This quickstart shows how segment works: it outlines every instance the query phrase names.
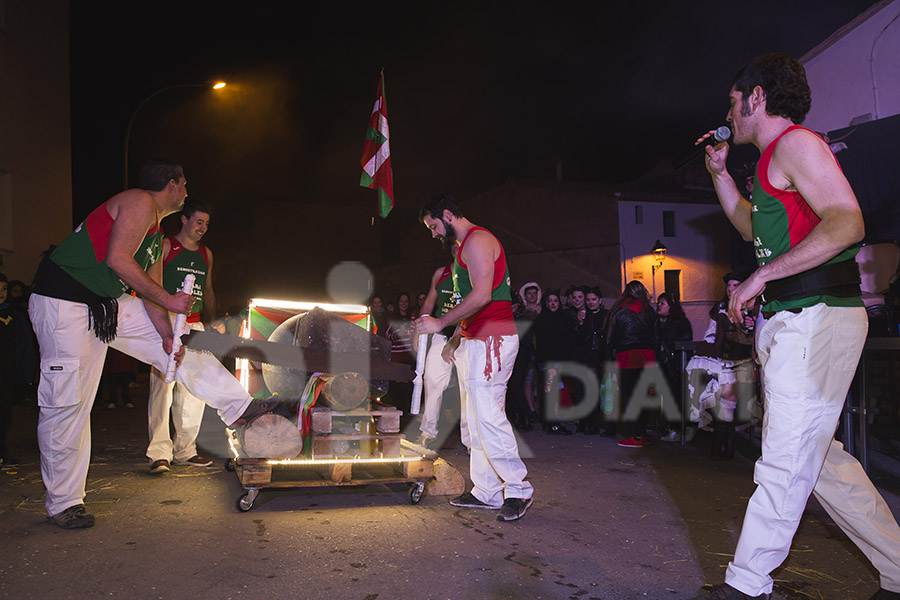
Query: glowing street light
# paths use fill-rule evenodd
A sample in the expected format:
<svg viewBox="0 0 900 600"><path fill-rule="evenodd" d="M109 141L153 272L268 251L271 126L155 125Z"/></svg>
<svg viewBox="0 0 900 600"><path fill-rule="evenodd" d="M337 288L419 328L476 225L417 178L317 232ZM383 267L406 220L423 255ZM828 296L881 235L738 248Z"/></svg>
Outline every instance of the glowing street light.
<svg viewBox="0 0 900 600"><path fill-rule="evenodd" d="M157 90L148 96L136 107L129 120L126 130L124 149L123 189L128 189L128 177L130 137L133 124L138 114L141 110L150 100L167 91L180 88L205 87L210 86L210 82L199 83L177 84L164 87ZM217 90L224 88L227 84L223 81L218 81L211 85L211 88Z"/></svg>

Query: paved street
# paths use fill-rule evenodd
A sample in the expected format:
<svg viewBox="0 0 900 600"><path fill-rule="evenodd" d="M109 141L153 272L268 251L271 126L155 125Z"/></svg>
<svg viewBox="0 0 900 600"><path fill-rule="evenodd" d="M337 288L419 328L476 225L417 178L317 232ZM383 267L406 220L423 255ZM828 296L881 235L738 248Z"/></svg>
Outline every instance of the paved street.
<svg viewBox="0 0 900 600"><path fill-rule="evenodd" d="M22 463L0 471L0 598L273 599L279 598L416 599L689 599L705 583L719 583L734 546L746 500L752 492L752 449L745 441L733 462L713 462L704 451L710 441L702 436L687 448L658 442L643 450L622 449L606 437L550 436L538 430L521 434L532 456L526 460L536 492L534 505L520 522L497 523L495 512L449 507L446 497L426 497L417 505L410 504L405 486L263 490L251 512L239 512L234 506L241 490L234 474L224 470L222 459L212 468L175 467L168 475L150 476L143 453L146 445L146 385L132 390L137 409L93 409L93 453L86 504L98 519L95 528L67 532L45 523L33 408L17 405L12 446ZM788 560L775 574L778 598L865 600L878 588L875 572L812 500ZM201 436L202 452L225 457L225 434L209 409ZM895 476L875 478L896 515L900 513L900 486ZM440 454L467 474L466 457L457 439L449 440Z"/></svg>

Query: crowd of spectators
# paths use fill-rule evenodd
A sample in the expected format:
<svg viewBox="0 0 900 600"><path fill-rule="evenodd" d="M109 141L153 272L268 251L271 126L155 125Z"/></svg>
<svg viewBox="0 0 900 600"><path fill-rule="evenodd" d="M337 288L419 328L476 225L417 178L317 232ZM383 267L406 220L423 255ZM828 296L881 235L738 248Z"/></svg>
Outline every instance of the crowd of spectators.
<svg viewBox="0 0 900 600"><path fill-rule="evenodd" d="M710 324L684 373L674 345L693 340L693 328L676 294L662 293L654 300L641 282L632 280L605 308L599 286L573 285L566 290L541 287L537 282L529 282L513 290L513 307L520 345L509 383L506 410L512 424L524 432L540 426L551 435L596 435L619 436L618 445L638 449L649 443L647 419L651 416L663 442L680 440L681 429L667 420L665 410L652 410L665 402L678 411L689 410L687 437L690 441L699 428L713 433L712 457L724 459L732 458L735 424L759 416L756 383L757 374L752 354L752 329L756 314L748 314L743 325L730 324L724 312L729 292L744 278L731 273L725 277L726 296L710 310ZM377 330L392 342L392 359L414 364L411 339L421 304L404 292L388 303L378 296L373 297L372 311ZM406 388L390 395L392 403L409 409ZM686 405L682 397L682 377L688 381L689 401ZM741 410L735 409L743 398Z"/></svg>

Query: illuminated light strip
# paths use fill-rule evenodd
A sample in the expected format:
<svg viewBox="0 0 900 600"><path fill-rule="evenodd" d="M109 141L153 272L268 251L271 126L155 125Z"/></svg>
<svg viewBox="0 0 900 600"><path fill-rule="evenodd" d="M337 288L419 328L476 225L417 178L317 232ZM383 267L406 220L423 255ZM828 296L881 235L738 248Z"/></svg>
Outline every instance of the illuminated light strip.
<svg viewBox="0 0 900 600"><path fill-rule="evenodd" d="M356 313L368 313L368 307L364 305L342 304L335 304L320 302L304 302L254 298L250 300L250 307L277 308L300 310L310 310L317 307L333 312Z"/></svg>
<svg viewBox="0 0 900 600"><path fill-rule="evenodd" d="M387 458L366 458L340 459L270 459L264 462L269 465L316 465L358 463L386 463L411 462L428 459L424 454L420 456L414 456ZM239 460L241 457L234 443L234 437L229 434L228 439L229 448L235 460Z"/></svg>
<svg viewBox="0 0 900 600"><path fill-rule="evenodd" d="M338 459L271 459L266 461L266 464L273 465L315 465L338 464L345 464L350 463L354 464L367 463L385 463L412 462L427 459L423 454L422 456L383 458L366 458Z"/></svg>

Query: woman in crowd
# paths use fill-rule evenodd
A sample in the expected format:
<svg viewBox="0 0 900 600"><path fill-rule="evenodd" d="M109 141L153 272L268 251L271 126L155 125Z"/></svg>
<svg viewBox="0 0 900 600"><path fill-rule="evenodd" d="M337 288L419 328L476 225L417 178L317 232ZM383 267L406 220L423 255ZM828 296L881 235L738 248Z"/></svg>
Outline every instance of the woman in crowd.
<svg viewBox="0 0 900 600"><path fill-rule="evenodd" d="M674 350L674 343L679 342L684 342L693 340L692 326L683 309L675 295L667 292L659 295L657 302L657 311L660 327L660 341L659 362L676 405L679 411L683 410L682 401L682 389L680 369L680 364ZM675 441L680 438L680 434L672 428L666 435L660 438L664 441Z"/></svg>
<svg viewBox="0 0 900 600"><path fill-rule="evenodd" d="M604 325L608 311L602 307L602 294L597 286L585 289L585 314L581 323L575 330L575 341L576 359L582 364L595 373L598 384L603 380L603 362L606 356L606 347ZM591 413L579 422L578 430L586 435L596 435L600 433L601 405L599 398L583 398L587 401L596 403Z"/></svg>
<svg viewBox="0 0 900 600"><path fill-rule="evenodd" d="M391 343L391 361L403 363L415 368L415 356L412 344L412 311L409 293L402 292L398 296L396 302L396 313L386 315L388 322L385 336ZM405 416L409 417L412 392L412 382L391 382L385 400L389 404L403 410Z"/></svg>
<svg viewBox="0 0 900 600"><path fill-rule="evenodd" d="M645 367L654 365L656 349L659 345L657 316L651 305L649 293L641 282L635 280L628 283L623 292L610 310L605 324L608 352L609 356L615 358L620 393L623 403L622 415L628 414L629 405L635 401L634 395L636 391L646 395L647 390L636 390L636 386ZM619 446L629 448L642 448L647 442L645 433L647 420L642 410L634 420L626 423L630 435L617 443Z"/></svg>
<svg viewBox="0 0 900 600"><path fill-rule="evenodd" d="M558 374L560 363L570 358L571 331L569 327L569 322L561 309L560 289L546 291L543 296L543 308L534 325L535 339L535 354L537 363L541 376L541 389L543 393L540 400L540 407L542 411L545 405L543 395L550 391L554 386L559 386ZM560 423L556 422L549 422L548 415L544 415L544 430L551 434L562 435L569 435L573 432Z"/></svg>
<svg viewBox="0 0 900 600"><path fill-rule="evenodd" d="M740 326L731 322L727 315L728 301L734 291L747 276L729 272L724 278L726 289L725 297L710 310L710 320L703 342L699 344L687 366L692 403L690 420L705 428L715 419L714 434L711 456L717 459L732 459L734 451L735 412L740 398L747 398L750 414L758 413L753 389L755 378L755 363L752 356L754 315L748 313ZM709 413L715 408L715 416Z"/></svg>

